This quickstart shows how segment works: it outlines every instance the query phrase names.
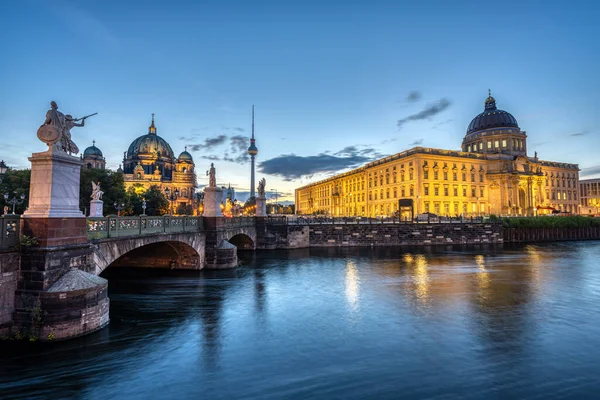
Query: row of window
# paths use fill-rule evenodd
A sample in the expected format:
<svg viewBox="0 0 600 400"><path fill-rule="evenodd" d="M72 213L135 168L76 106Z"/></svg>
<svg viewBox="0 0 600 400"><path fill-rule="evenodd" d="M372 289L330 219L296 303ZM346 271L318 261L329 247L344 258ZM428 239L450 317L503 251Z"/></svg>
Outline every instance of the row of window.
<svg viewBox="0 0 600 400"><path fill-rule="evenodd" d="M467 145L467 152L475 152L478 150L482 151L485 146L488 150L497 149L505 149L509 148L509 144L507 139L497 140L493 140L481 141L471 144ZM525 141L522 139L512 139L512 150L524 150L525 145Z"/></svg>

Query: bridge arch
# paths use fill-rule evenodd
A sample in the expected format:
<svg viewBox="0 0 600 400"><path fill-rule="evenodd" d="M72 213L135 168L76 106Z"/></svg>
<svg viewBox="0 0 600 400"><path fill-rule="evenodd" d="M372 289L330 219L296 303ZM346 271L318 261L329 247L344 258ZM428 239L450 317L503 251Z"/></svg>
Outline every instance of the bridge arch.
<svg viewBox="0 0 600 400"><path fill-rule="evenodd" d="M244 233L237 233L227 240L228 242L236 246L238 250L254 250L256 247L255 241L248 234Z"/></svg>
<svg viewBox="0 0 600 400"><path fill-rule="evenodd" d="M94 251L92 255L92 263L95 267L95 274L99 275L107 268L112 265L121 266L125 265L181 269L201 269L204 265L205 244L204 235L196 233L182 233L176 234L108 239L94 241Z"/></svg>

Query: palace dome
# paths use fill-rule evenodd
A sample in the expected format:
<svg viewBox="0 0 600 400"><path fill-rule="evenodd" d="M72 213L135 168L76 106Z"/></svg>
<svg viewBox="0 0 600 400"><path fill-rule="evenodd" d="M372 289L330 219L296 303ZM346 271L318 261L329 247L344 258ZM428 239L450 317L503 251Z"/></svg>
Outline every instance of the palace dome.
<svg viewBox="0 0 600 400"><path fill-rule="evenodd" d="M159 155L163 157L174 159L174 152L168 142L161 137L157 135L153 116L151 125L149 128L148 134L136 138L130 145L126 153L127 158L139 155Z"/></svg>
<svg viewBox="0 0 600 400"><path fill-rule="evenodd" d="M95 146L95 141L93 141L93 145L85 149L83 155L85 157L92 156L96 156L103 157L103 154L101 150Z"/></svg>
<svg viewBox="0 0 600 400"><path fill-rule="evenodd" d="M178 156L178 161L180 162L184 162L182 161L193 163L193 159L191 154L185 150Z"/></svg>
<svg viewBox="0 0 600 400"><path fill-rule="evenodd" d="M516 118L508 112L503 110L497 109L495 100L490 94L486 100L484 112L481 113L474 118L469 125L467 131L467 135L479 131L491 128L519 128Z"/></svg>

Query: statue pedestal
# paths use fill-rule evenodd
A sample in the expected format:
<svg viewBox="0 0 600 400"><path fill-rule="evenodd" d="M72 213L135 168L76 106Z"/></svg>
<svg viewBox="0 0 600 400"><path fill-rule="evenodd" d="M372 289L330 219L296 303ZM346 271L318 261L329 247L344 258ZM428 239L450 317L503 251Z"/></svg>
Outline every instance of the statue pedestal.
<svg viewBox="0 0 600 400"><path fill-rule="evenodd" d="M260 197L256 197L256 210L255 215L258 217L265 217L267 216L266 205L266 198L263 196L258 196Z"/></svg>
<svg viewBox="0 0 600 400"><path fill-rule="evenodd" d="M222 201L223 193L222 189L214 187L206 187L204 190L205 194L204 199L204 210L203 217L223 217L222 211L220 206Z"/></svg>
<svg viewBox="0 0 600 400"><path fill-rule="evenodd" d="M41 247L57 246L87 242L85 217L79 209L79 192L81 168L84 163L77 157L71 156L65 153L50 149L49 151L33 154L29 159L31 163L31 178L30 183L29 206L23 215L23 234L36 237Z"/></svg>
<svg viewBox="0 0 600 400"><path fill-rule="evenodd" d="M90 210L89 217L103 217L103 201L101 200L91 200L90 205Z"/></svg>

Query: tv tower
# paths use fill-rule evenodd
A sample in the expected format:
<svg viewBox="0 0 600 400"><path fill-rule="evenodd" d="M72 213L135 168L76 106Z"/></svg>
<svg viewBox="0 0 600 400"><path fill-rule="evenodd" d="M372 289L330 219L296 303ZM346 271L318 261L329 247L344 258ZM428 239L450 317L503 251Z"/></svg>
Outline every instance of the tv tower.
<svg viewBox="0 0 600 400"><path fill-rule="evenodd" d="M250 198L253 199L255 198L255 157L258 153L258 149L255 144L254 129L254 104L252 107L252 136L250 140L250 145L248 149L248 153L251 158L251 179Z"/></svg>

